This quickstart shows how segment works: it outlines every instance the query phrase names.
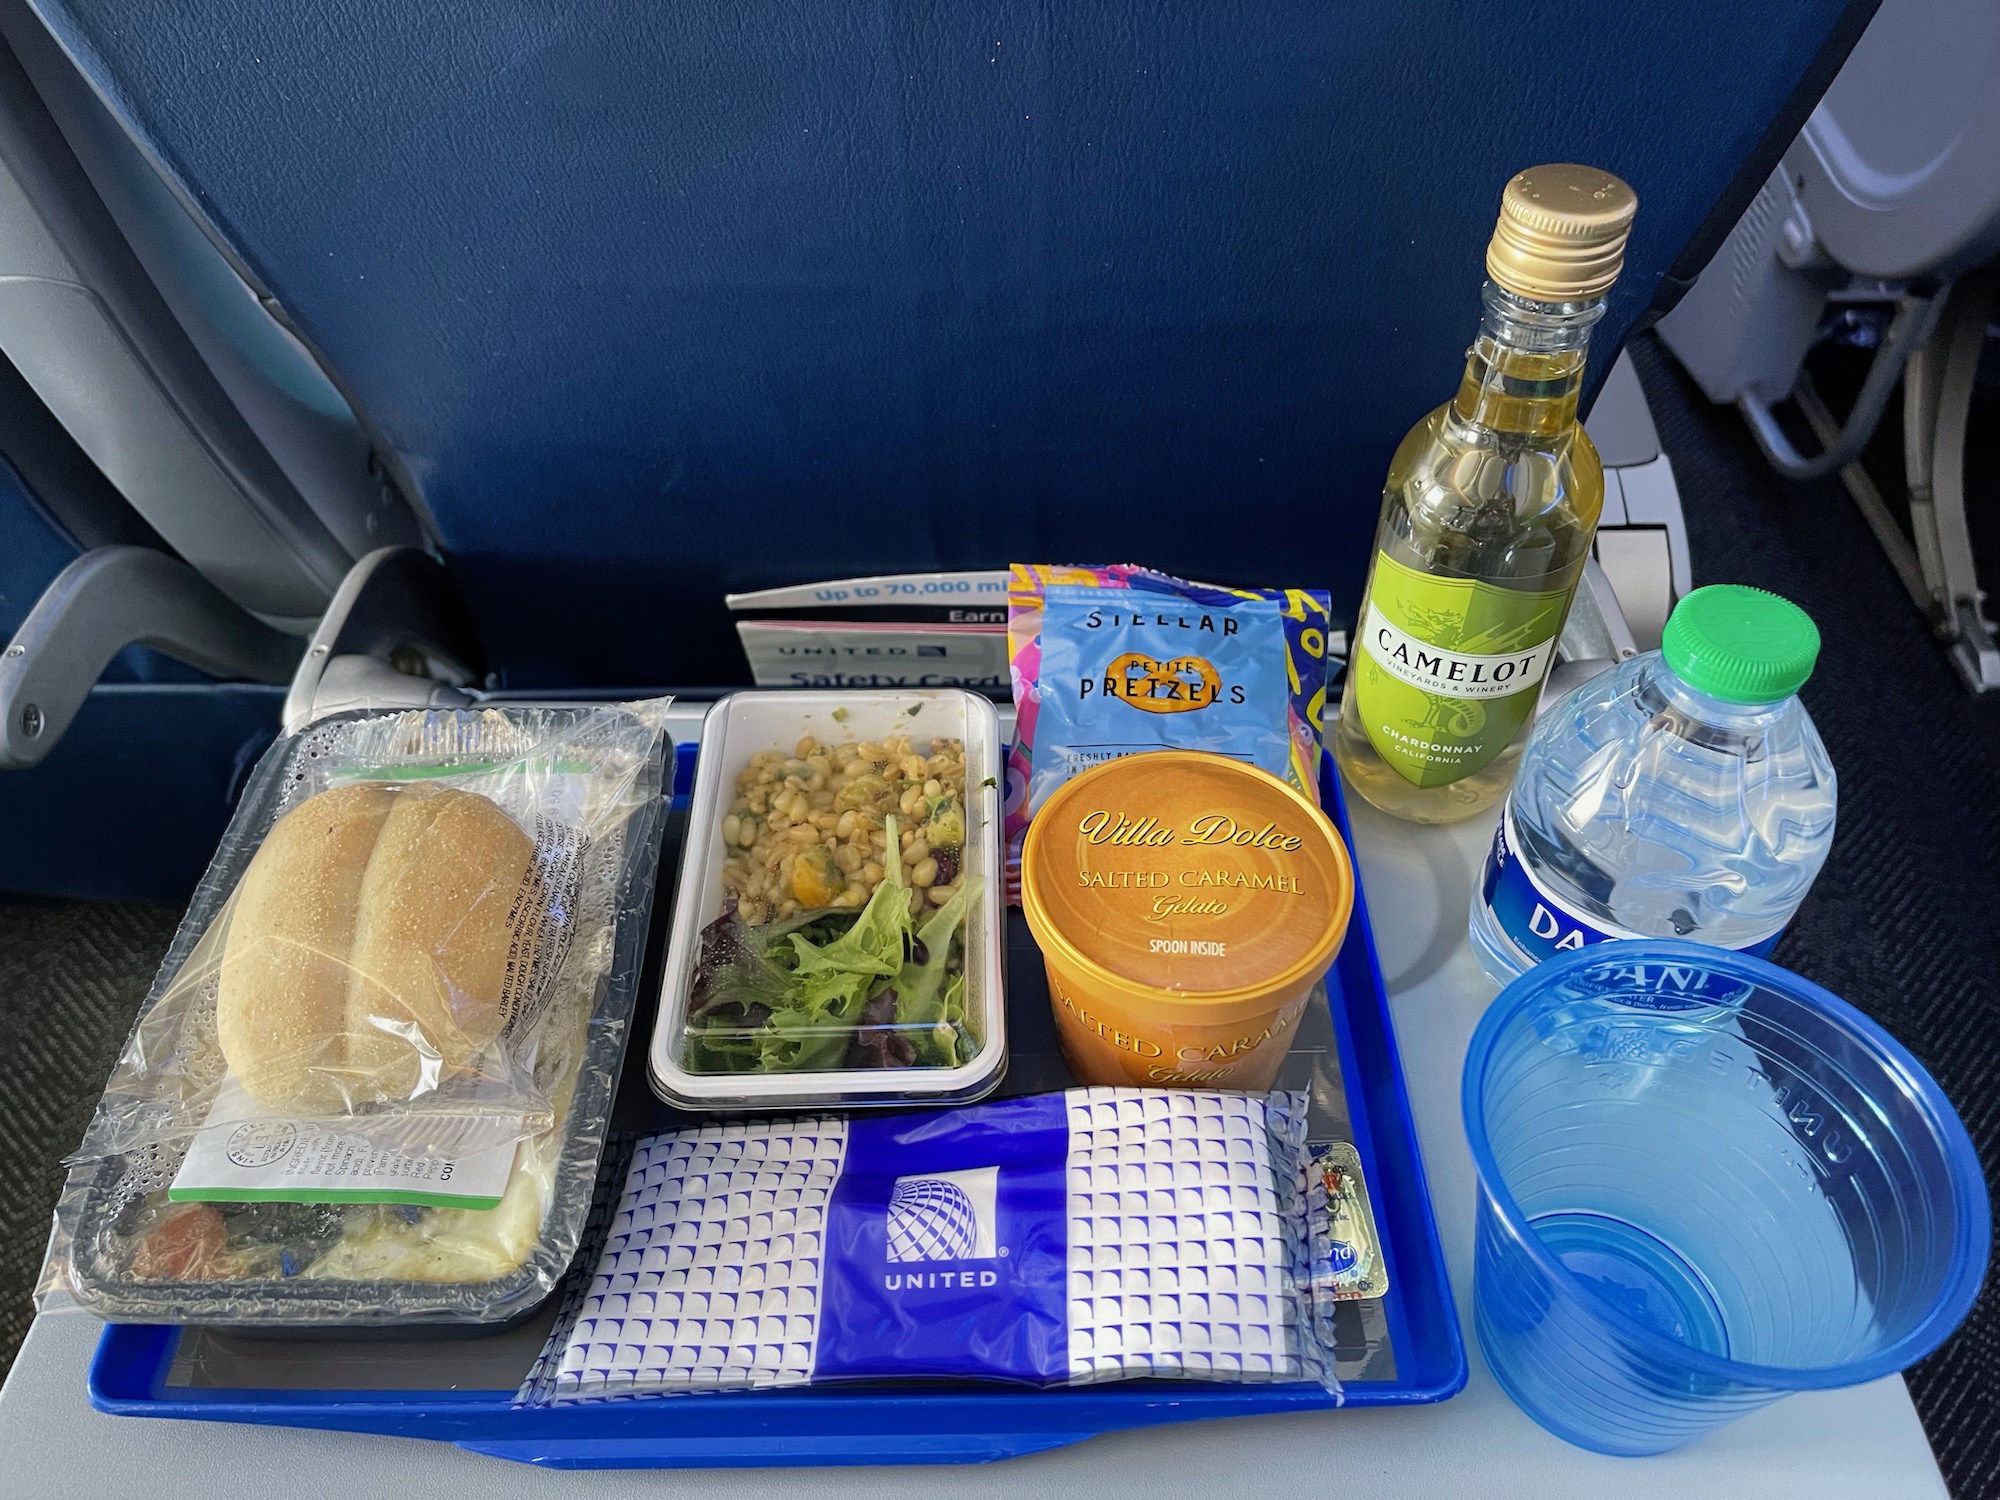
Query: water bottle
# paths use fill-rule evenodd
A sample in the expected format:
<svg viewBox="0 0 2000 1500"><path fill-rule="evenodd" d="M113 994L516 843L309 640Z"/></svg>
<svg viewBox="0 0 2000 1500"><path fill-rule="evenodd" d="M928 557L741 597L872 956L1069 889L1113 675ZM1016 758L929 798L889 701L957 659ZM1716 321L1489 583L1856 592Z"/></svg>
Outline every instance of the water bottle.
<svg viewBox="0 0 2000 1500"><path fill-rule="evenodd" d="M1810 675L1819 650L1818 630L1802 609L1775 594L1743 586L1719 585L1694 590L1671 612L1659 651L1642 654L1577 687L1541 713L1525 750L1471 910L1471 943L1487 975L1501 985L1553 955L1615 938L1677 937L1763 956L1774 946L1824 862L1835 827L1836 775L1797 691Z"/></svg>

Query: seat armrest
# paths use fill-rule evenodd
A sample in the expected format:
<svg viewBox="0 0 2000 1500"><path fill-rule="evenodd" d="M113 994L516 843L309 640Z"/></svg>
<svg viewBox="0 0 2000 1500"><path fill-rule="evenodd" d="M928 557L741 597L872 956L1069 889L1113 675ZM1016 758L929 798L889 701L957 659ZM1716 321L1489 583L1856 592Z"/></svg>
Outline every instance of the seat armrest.
<svg viewBox="0 0 2000 1500"><path fill-rule="evenodd" d="M240 607L185 563L167 553L145 547L112 545L83 553L49 584L0 656L0 769L23 769L39 763L59 741L106 666L125 646L141 643L215 676L265 683L287 682L303 650L301 641L268 626Z"/></svg>

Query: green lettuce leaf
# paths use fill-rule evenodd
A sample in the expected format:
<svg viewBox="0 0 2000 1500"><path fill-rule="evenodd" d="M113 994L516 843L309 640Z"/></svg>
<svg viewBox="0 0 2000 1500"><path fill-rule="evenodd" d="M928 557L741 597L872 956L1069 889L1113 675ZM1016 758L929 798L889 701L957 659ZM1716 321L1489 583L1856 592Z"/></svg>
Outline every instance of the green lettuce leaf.
<svg viewBox="0 0 2000 1500"><path fill-rule="evenodd" d="M886 819L890 852L884 877L854 922L833 939L819 943L802 931L789 933L791 982L786 993L769 1005L771 1016L758 1040L761 1071L820 1071L840 1068L854 1027L871 992L883 981L899 974L910 931L907 888L903 882L896 818Z"/></svg>
<svg viewBox="0 0 2000 1500"><path fill-rule="evenodd" d="M965 1018L964 931L981 886L970 877L945 905L912 918L907 880L899 858L890 857L884 878L861 911L818 911L760 927L744 927L731 916L705 931L697 1003L689 1015L686 1055L690 1069L703 1072L774 1072L835 1071L855 1064L850 1050L871 997L892 990L894 1032L915 1047L914 1066L953 1067L969 1061L979 1046ZM898 819L885 819L890 851L900 851ZM873 1012L879 1019L885 1001L878 998Z"/></svg>
<svg viewBox="0 0 2000 1500"><path fill-rule="evenodd" d="M972 1055L964 1029L962 972L953 972L952 959L959 959L958 969L962 970L963 933L967 915L977 897L980 881L968 876L954 897L926 917L914 934L925 955L923 963L905 962L898 977L896 1018L916 1046L918 1066L954 1066ZM959 996L955 1015L950 998L954 984Z"/></svg>

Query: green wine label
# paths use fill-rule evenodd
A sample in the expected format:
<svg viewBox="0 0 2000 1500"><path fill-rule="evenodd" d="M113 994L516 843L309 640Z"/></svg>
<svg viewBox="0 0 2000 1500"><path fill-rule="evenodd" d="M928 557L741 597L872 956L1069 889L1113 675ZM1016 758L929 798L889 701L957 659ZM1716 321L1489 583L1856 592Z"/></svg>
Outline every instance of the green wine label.
<svg viewBox="0 0 2000 1500"><path fill-rule="evenodd" d="M1571 591L1525 592L1478 580L1426 575L1379 552L1352 662L1356 704L1367 737L1384 760L1413 785L1428 787L1450 784L1486 766L1504 750L1532 714L1539 688L1548 670Z"/></svg>

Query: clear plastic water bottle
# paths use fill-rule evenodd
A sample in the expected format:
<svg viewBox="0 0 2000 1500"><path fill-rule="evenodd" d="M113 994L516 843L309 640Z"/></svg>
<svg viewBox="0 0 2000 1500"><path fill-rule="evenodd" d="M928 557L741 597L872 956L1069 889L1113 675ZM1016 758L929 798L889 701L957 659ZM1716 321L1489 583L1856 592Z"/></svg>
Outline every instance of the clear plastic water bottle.
<svg viewBox="0 0 2000 1500"><path fill-rule="evenodd" d="M1696 589L1672 611L1659 652L1645 653L1579 686L1543 712L1524 752L1471 912L1471 943L1487 975L1502 985L1546 958L1600 941L1639 937L1678 937L1764 956L1789 922L1823 864L1835 827L1836 777L1823 745L1796 692L1811 674L1821 642L1805 611L1779 596L1740 585Z"/></svg>

